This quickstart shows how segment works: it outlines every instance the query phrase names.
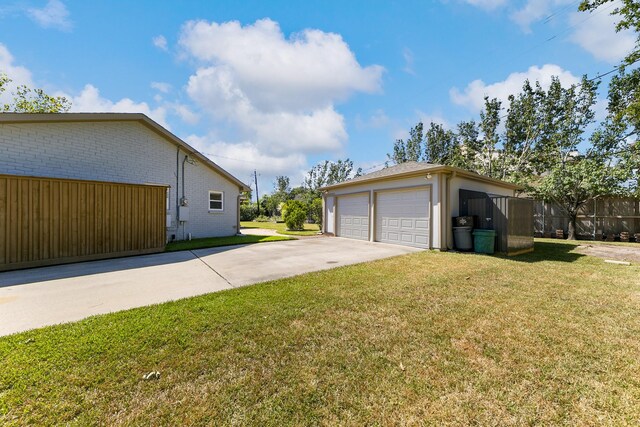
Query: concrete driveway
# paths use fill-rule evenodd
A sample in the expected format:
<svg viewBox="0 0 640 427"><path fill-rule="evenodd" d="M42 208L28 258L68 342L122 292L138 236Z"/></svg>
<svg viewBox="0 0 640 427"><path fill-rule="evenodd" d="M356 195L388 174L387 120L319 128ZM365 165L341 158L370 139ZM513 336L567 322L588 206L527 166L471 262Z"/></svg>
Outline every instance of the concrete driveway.
<svg viewBox="0 0 640 427"><path fill-rule="evenodd" d="M89 316L153 304L310 272L415 252L420 250L407 247L339 238L320 238L166 253L0 273L0 336L38 327L83 319Z"/></svg>

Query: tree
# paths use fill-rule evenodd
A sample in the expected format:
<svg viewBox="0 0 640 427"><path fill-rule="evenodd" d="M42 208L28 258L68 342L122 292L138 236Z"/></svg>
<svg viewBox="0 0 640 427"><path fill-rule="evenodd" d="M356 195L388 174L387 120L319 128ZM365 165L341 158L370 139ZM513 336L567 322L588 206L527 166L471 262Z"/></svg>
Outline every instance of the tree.
<svg viewBox="0 0 640 427"><path fill-rule="evenodd" d="M477 123L472 120L470 121L462 121L457 125L456 140L456 154L452 166L458 167L472 171L478 171L478 160L477 155L481 150L481 143L479 139L479 132Z"/></svg>
<svg viewBox="0 0 640 427"><path fill-rule="evenodd" d="M429 163L451 165L454 161L457 144L456 135L450 130L445 130L443 125L434 123L432 121L425 135L425 150L423 159Z"/></svg>
<svg viewBox="0 0 640 427"><path fill-rule="evenodd" d="M388 159L395 164L399 164L411 161L420 161L423 156L423 146L424 142L423 127L423 123L420 122L410 129L410 136L406 142L402 139L397 139L393 148L393 154L387 154Z"/></svg>
<svg viewBox="0 0 640 427"><path fill-rule="evenodd" d="M274 185L275 187L276 192L281 193L288 193L290 190L290 178L286 176L276 176L276 180Z"/></svg>
<svg viewBox="0 0 640 427"><path fill-rule="evenodd" d="M481 142L480 149L477 154L479 160L478 169L478 173L491 177L495 177L496 173L494 165L497 155L497 147L500 140L498 130L501 119L500 115L502 110L501 102L497 98L490 99L485 96L485 106L480 115L480 122L479 127L483 136Z"/></svg>
<svg viewBox="0 0 640 427"><path fill-rule="evenodd" d="M588 202L600 196L621 196L627 194L624 185L628 177L627 171L621 168L608 165L606 160L593 158L577 157L557 166L542 178L536 189L536 194L544 200L551 201L558 205L569 218L568 233L568 240L576 240L576 220L579 209Z"/></svg>
<svg viewBox="0 0 640 427"><path fill-rule="evenodd" d="M64 97L58 96L56 97L46 94L43 89L31 89L24 85L19 85L13 95L13 100L9 103L0 106L2 112L35 113L57 113L66 112L71 108L71 103ZM12 80L4 74L0 74L0 95L5 92Z"/></svg>
<svg viewBox="0 0 640 427"><path fill-rule="evenodd" d="M305 180L305 188L317 193L319 188L345 181L348 179L362 175L362 169L358 168L354 173L354 168L353 161L347 158L347 159L334 162L330 161L325 161L318 164L309 171Z"/></svg>
<svg viewBox="0 0 640 427"><path fill-rule="evenodd" d="M629 70L630 66L640 61L640 3L636 0L619 0L620 2L611 13L620 19L616 25L616 31L631 30L636 33L636 42L635 46L618 65L618 73L612 78L609 88L609 112L614 125L626 128L627 134L625 138L634 137L637 148L640 126L640 68ZM579 7L580 11L593 12L601 6L618 0L583 0Z"/></svg>
<svg viewBox="0 0 640 427"><path fill-rule="evenodd" d="M304 230L304 221L307 219L308 209L306 205L300 201L296 200L288 200L284 205L282 210L283 212L283 219L286 225L289 230Z"/></svg>
<svg viewBox="0 0 640 427"><path fill-rule="evenodd" d="M321 198L316 198L309 204L309 213L311 218L313 222L319 226L320 230L322 230L323 216L323 206Z"/></svg>

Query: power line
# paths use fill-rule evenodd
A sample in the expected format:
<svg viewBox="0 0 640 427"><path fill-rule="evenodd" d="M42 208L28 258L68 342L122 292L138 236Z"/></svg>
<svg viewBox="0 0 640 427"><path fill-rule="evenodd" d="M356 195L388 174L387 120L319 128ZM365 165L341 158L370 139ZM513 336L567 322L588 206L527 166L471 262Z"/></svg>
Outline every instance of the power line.
<svg viewBox="0 0 640 427"><path fill-rule="evenodd" d="M237 161L241 162L250 163L258 165L262 165L263 163L264 162L259 162L242 159L233 158L211 153L201 152L201 154L208 156L221 158L229 160Z"/></svg>

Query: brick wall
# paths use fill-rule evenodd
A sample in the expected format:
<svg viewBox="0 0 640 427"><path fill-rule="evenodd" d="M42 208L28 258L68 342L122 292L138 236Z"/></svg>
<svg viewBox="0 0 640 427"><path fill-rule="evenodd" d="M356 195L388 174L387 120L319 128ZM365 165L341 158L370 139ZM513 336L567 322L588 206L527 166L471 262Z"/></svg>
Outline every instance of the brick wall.
<svg viewBox="0 0 640 427"><path fill-rule="evenodd" d="M185 195L190 201L189 221L179 225L176 220L176 173L179 178L178 197L182 197L182 167L185 151L180 149L178 171L176 167L177 146L139 123L133 122L117 122L69 123L56 123L0 124L0 174L24 175L134 183L166 184L170 186L170 213L172 220L171 227L166 228L168 239L173 235L182 240L189 232L194 237L228 236L236 233L237 199L240 190L237 185L229 181L201 162L194 164L185 163ZM224 213L210 213L208 209L208 190L222 191L224 195Z"/></svg>

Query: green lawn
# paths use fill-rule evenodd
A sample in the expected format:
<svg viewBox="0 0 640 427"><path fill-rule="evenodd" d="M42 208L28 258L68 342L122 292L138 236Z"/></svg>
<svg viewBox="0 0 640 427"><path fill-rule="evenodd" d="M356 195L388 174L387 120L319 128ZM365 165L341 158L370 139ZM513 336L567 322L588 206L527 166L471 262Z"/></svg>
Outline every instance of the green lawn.
<svg viewBox="0 0 640 427"><path fill-rule="evenodd" d="M505 425L637 425L640 417L640 266L617 266L571 251L576 245L557 241L536 243L535 253L508 258L426 251L385 260L329 270L159 305L91 318L80 322L0 338L0 424L5 425L297 425L404 425L408 424ZM160 380L143 381L142 374L158 370L161 374Z"/></svg>
<svg viewBox="0 0 640 427"><path fill-rule="evenodd" d="M286 224L282 223L270 222L241 222L241 228L260 228L276 230L280 234L302 236L309 236L318 234L319 229L318 225L314 224L304 224L305 231L290 231L286 229Z"/></svg>
<svg viewBox="0 0 640 427"><path fill-rule="evenodd" d="M214 247L235 245L268 242L277 241L290 240L293 239L285 236L268 236L246 235L240 236L218 237L194 239L190 241L179 241L168 243L165 249L167 252L198 249Z"/></svg>

